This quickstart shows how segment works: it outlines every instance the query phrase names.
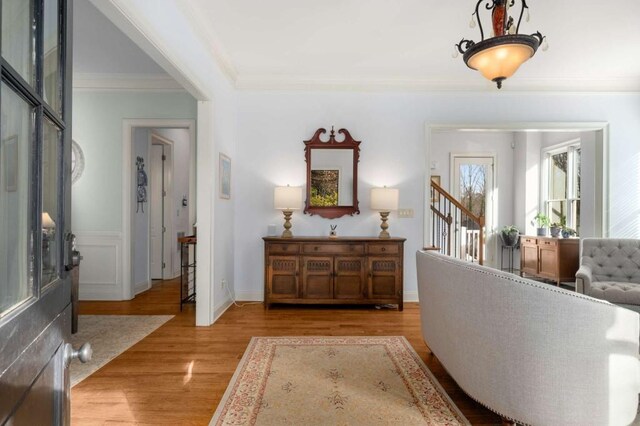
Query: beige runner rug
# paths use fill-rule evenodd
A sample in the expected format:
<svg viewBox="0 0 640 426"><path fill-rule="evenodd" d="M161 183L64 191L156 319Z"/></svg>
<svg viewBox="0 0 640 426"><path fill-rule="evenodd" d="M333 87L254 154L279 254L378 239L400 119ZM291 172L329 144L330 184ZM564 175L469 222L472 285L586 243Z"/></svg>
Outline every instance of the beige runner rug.
<svg viewBox="0 0 640 426"><path fill-rule="evenodd" d="M468 425L469 423L449 398L414 350L404 337L253 337L209 425L454 425Z"/></svg>

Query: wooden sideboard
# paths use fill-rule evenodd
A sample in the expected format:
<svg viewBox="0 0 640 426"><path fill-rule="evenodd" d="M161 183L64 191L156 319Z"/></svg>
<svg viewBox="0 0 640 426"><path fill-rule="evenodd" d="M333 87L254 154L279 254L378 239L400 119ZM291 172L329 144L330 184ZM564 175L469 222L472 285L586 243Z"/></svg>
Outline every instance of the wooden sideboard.
<svg viewBox="0 0 640 426"><path fill-rule="evenodd" d="M521 236L521 275L526 274L555 281L559 285L561 281L575 281L575 275L579 267L579 238L560 238L525 236Z"/></svg>
<svg viewBox="0 0 640 426"><path fill-rule="evenodd" d="M403 308L403 251L405 238L380 239L376 238L350 237L333 239L326 237L296 237L292 238L264 237L265 245L265 309L273 303L319 304L397 304L400 312Z"/></svg>

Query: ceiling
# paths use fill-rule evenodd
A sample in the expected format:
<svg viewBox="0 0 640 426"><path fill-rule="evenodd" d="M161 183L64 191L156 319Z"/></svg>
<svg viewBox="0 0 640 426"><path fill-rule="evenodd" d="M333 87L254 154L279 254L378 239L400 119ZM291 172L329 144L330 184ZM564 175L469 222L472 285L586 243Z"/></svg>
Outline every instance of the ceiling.
<svg viewBox="0 0 640 426"><path fill-rule="evenodd" d="M73 32L74 54L73 63L74 73L100 75L124 75L157 76L168 77L164 70L159 66L144 52L125 35L87 0L74 1Z"/></svg>
<svg viewBox="0 0 640 426"><path fill-rule="evenodd" d="M472 0L456 1L428 0L269 0L189 0L186 7L191 10L190 16L216 49L218 58L231 73L238 87L274 87L292 85L381 85L436 88L464 88L491 85L465 66L461 57L452 58L454 44L464 38L479 39L479 28L469 29L469 22L476 2ZM594 0L530 1L531 21L522 23L521 32L532 33L539 30L548 37L550 48L547 52L540 51L505 85L538 89L640 90L640 55L632 54L640 41L640 0L622 0L612 4Z"/></svg>
<svg viewBox="0 0 640 426"><path fill-rule="evenodd" d="M465 66L461 57L453 58L454 44L464 38L479 40L478 28L468 28L476 0L406 0L173 0L187 16L194 29L211 48L212 53L231 80L241 89L335 88L362 89L495 90L495 86ZM539 30L548 37L550 48L545 53L541 50L505 83L505 90L622 91L640 91L640 55L635 54L640 38L640 0L620 0L613 6L594 0L530 0L531 21L522 23L522 32L531 33ZM90 0L74 1L74 74L81 76L125 76L133 87L141 80L158 79L148 87L175 88L177 84L171 77L94 6Z"/></svg>

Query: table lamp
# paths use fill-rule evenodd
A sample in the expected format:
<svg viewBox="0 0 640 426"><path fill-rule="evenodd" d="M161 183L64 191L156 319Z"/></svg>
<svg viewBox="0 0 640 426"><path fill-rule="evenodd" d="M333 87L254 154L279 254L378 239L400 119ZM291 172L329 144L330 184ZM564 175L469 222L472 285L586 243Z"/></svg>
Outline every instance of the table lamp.
<svg viewBox="0 0 640 426"><path fill-rule="evenodd" d="M290 238L294 236L290 230L292 226L290 221L292 216L293 210L297 210L301 209L302 203L302 187L295 187L287 186L285 187L276 187L274 191L274 206L276 210L282 210L285 218L284 231L282 234L282 238Z"/></svg>
<svg viewBox="0 0 640 426"><path fill-rule="evenodd" d="M387 230L389 226L387 223L389 213L398 209L399 197L399 190L395 188L389 188L385 187L381 188L371 188L371 209L379 211L381 218L381 231L378 237L383 239L390 238L390 234Z"/></svg>

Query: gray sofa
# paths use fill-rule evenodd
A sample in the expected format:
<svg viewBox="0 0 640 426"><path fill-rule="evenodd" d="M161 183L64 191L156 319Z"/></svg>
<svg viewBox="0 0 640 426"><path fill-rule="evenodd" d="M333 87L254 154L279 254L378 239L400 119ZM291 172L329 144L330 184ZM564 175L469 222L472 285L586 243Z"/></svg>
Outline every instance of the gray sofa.
<svg viewBox="0 0 640 426"><path fill-rule="evenodd" d="M640 310L640 240L634 239L616 239L586 238L581 241L581 248L580 267L576 275L576 291L596 298L605 300L637 311Z"/></svg>
<svg viewBox="0 0 640 426"><path fill-rule="evenodd" d="M422 332L426 343L451 376L470 397L507 419L523 424L542 425L629 425L636 416L640 386L640 363L638 359L640 326L639 314L610 303L485 267L465 262L433 252L417 252L418 284Z"/></svg>

